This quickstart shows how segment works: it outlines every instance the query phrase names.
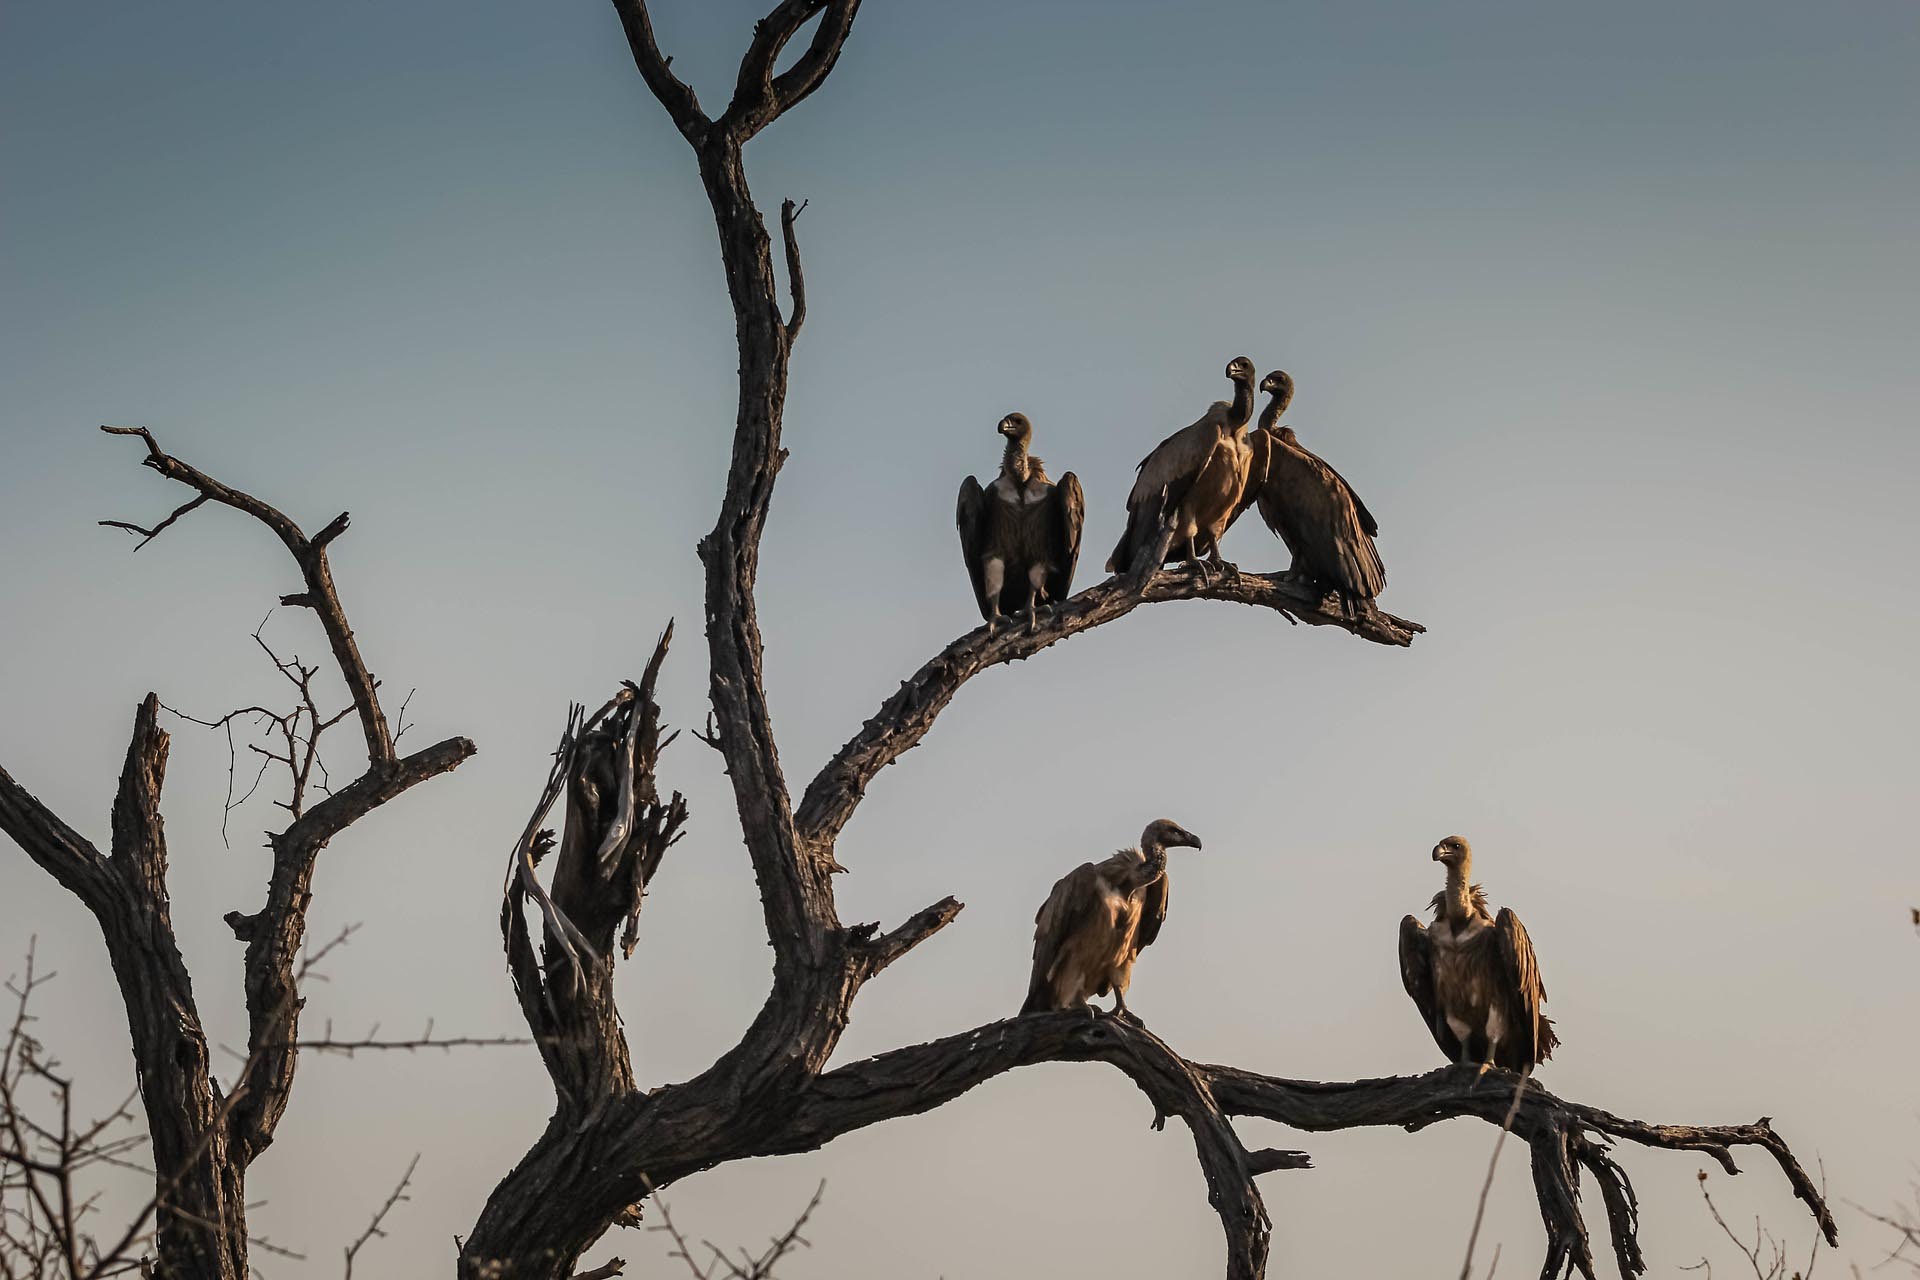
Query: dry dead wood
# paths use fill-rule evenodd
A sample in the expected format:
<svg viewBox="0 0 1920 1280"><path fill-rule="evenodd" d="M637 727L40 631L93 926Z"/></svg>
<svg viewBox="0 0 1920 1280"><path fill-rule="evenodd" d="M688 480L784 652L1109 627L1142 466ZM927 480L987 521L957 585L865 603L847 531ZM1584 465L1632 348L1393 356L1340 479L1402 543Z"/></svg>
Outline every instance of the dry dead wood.
<svg viewBox="0 0 1920 1280"><path fill-rule="evenodd" d="M141 534L143 547L182 517L207 504L231 507L268 528L290 552L303 584L281 602L312 610L324 633L364 738L367 762L361 774L307 805L305 747L323 723L311 700L311 670L283 668L314 718L303 734L289 734L287 764L295 781L288 826L267 838L271 857L264 904L252 912L230 912L225 919L245 948L244 971L249 1030L245 1073L224 1090L211 1068L207 1038L171 921L167 877L169 853L159 806L170 739L159 723L160 701L153 693L139 705L113 810L109 851L104 855L0 768L0 828L91 911L103 935L127 1014L155 1169L172 1172L158 1198L154 1274L174 1280L240 1280L248 1274L244 1186L247 1167L270 1143L291 1096L300 1039L299 973L313 878L320 854L334 837L390 800L461 763L475 751L472 742L456 736L407 755L398 754L376 680L366 665L338 594L326 549L349 525L344 512L310 537L290 516L166 453L146 428L103 427L109 434L137 436L148 448L143 464L193 490L196 496L150 528L123 521L101 522Z"/></svg>
<svg viewBox="0 0 1920 1280"><path fill-rule="evenodd" d="M901 685L792 802L764 689L755 590L760 542L782 461L781 426L792 346L807 303L791 200L782 205L781 229L793 313L782 316L770 236L746 182L744 144L821 85L849 35L859 0L782 0L756 26L728 107L711 117L659 47L645 0L614 0L639 72L691 148L713 212L737 330L739 378L730 469L716 524L702 541L711 710L704 740L723 754L773 953L773 985L760 1012L735 1046L693 1079L645 1091L635 1082L612 992L611 924L636 903L629 879L599 875L587 854L609 839L606 802L572 806L547 894L535 870L554 843L539 827L569 777L595 723L575 714L541 803L520 842L502 919L510 971L554 1082L559 1103L546 1131L494 1191L462 1250L461 1275L474 1279L572 1278L581 1252L612 1225L637 1222L639 1203L671 1182L735 1159L814 1149L851 1130L940 1106L999 1073L1039 1061L1102 1061L1129 1075L1157 1110L1186 1124L1226 1238L1226 1275L1245 1280L1264 1274L1270 1228L1254 1177L1308 1163L1302 1152L1246 1150L1232 1127L1233 1116L1261 1116L1312 1131L1472 1117L1511 1128L1530 1147L1548 1240L1546 1274L1595 1268L1576 1199L1583 1170L1601 1190L1617 1262L1640 1270L1633 1189L1607 1149L1610 1139L1710 1153L1730 1169L1733 1146L1764 1147L1831 1237L1833 1224L1819 1195L1768 1123L1715 1128L1649 1125L1558 1099L1533 1085L1516 1101L1512 1079L1448 1069L1420 1077L1333 1084L1286 1080L1188 1061L1138 1024L1105 1016L1046 1014L1000 1022L826 1071L861 985L954 919L961 904L944 898L893 929L841 923L833 894L834 845L877 773L920 740L966 680L1152 603L1196 598L1246 603L1386 645L1409 645L1420 626L1374 609L1354 615L1285 575L1242 574L1206 582L1189 570L1158 571L1166 534L1129 571L1068 599L1033 631L963 634ZM632 803L660 830L677 830L685 808L661 804L649 766L634 776ZM624 715L642 714L658 736L651 678L666 651L664 638ZM816 20L807 49L785 73L773 73L783 49ZM539 904L543 940L536 953L525 907Z"/></svg>

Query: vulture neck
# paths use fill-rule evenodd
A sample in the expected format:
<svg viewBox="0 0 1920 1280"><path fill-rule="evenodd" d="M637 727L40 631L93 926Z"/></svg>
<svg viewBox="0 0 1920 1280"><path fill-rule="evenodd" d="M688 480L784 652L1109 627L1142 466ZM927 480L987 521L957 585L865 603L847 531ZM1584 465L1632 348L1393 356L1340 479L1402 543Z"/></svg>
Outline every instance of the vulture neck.
<svg viewBox="0 0 1920 1280"><path fill-rule="evenodd" d="M1228 417L1228 427L1237 434L1244 430L1252 419L1254 406L1255 392L1251 379L1236 379L1234 395Z"/></svg>
<svg viewBox="0 0 1920 1280"><path fill-rule="evenodd" d="M1471 861L1470 857L1448 866L1446 886L1441 899L1443 917L1451 922L1464 923L1475 917L1470 886Z"/></svg>
<svg viewBox="0 0 1920 1280"><path fill-rule="evenodd" d="M1139 887L1150 885L1157 881L1166 871L1168 864L1168 856L1167 849L1156 842L1149 841L1143 843L1142 851L1143 863L1139 872Z"/></svg>
<svg viewBox="0 0 1920 1280"><path fill-rule="evenodd" d="M1009 438L1003 456L1002 472L1014 481L1017 486L1024 487L1030 479L1034 469L1034 460L1030 455L1028 442L1017 436Z"/></svg>
<svg viewBox="0 0 1920 1280"><path fill-rule="evenodd" d="M1274 392L1269 402L1262 410L1259 424L1261 429L1272 431L1277 429L1278 421L1290 403L1291 393Z"/></svg>

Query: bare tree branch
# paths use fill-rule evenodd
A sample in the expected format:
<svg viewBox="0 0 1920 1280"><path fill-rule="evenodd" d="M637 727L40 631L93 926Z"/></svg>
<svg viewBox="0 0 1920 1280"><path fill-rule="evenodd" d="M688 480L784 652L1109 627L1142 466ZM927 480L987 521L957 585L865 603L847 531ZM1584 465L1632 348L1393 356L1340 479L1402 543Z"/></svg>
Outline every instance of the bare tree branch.
<svg viewBox="0 0 1920 1280"><path fill-rule="evenodd" d="M1548 1270L1594 1268L1575 1198L1582 1169L1598 1183L1621 1266L1638 1271L1637 1207L1624 1172L1607 1153L1610 1138L1712 1153L1730 1168L1732 1145L1765 1146L1826 1231L1833 1228L1823 1200L1768 1124L1714 1128L1644 1125L1497 1079L1475 1089L1471 1072L1342 1084L1289 1081L1187 1061L1137 1023L1083 1014L1032 1015L826 1070L863 983L956 917L960 903L944 898L893 930L841 924L832 884L835 842L878 772L920 741L965 681L1154 602L1202 598L1248 604L1388 646L1407 646L1422 627L1369 606L1345 605L1292 576L1161 571L1171 526L1124 573L1064 601L1034 631L969 632L926 663L818 773L795 810L780 761L762 669L763 645L755 598L759 548L785 451L780 440L791 350L807 308L790 200L781 209L793 315L782 318L770 237L745 178L743 143L825 81L859 8L854 0L781 0L755 28L726 111L709 123L659 52L643 0L615 0L642 75L694 149L715 222L736 329L739 371L731 460L715 526L702 541L711 710L702 740L723 754L773 956L773 986L740 1042L693 1079L642 1092L613 1000L612 929L626 898L593 851L623 841L628 800L660 809L647 751L624 764L636 714L656 718L650 674L627 705L588 719L576 708L541 800L517 844L501 918L509 972L559 1098L546 1130L492 1193L460 1255L464 1280L572 1280L581 1254L613 1224L631 1225L657 1189L730 1160L812 1150L853 1129L938 1107L1007 1069L1042 1061L1105 1061L1127 1073L1164 1117L1185 1121L1227 1241L1227 1275L1256 1280L1264 1273L1270 1228L1254 1177L1311 1164L1303 1152L1245 1149L1230 1121L1255 1115L1314 1130L1392 1124L1415 1128L1457 1115L1508 1125L1529 1144L1548 1243ZM571 799L548 894L535 872L555 843L542 824L563 788ZM713 1250L703 1261L669 1225L688 1266L743 1275L754 1261ZM783 49L817 18L810 46L786 73L774 72ZM530 898L541 907L542 943L536 949L524 907Z"/></svg>
<svg viewBox="0 0 1920 1280"><path fill-rule="evenodd" d="M1376 643L1406 646L1424 627L1374 609L1355 617L1338 602L1284 575L1245 574L1209 581L1196 571L1184 568L1155 572L1143 582L1132 575L1112 577L1067 599L1030 632L1018 627L976 628L954 641L905 681L819 772L807 788L795 817L804 841L814 847L831 846L853 814L868 785L881 770L922 741L939 714L967 681L993 667L1030 658L1059 642L1126 616L1143 603L1182 600L1230 601L1281 612L1311 624L1336 626Z"/></svg>
<svg viewBox="0 0 1920 1280"><path fill-rule="evenodd" d="M797 206L791 198L782 202L781 221L784 247L789 279L790 309L785 325L786 338L789 348L797 338L806 317L806 299L805 284L795 227L799 214L804 211L807 202L803 200Z"/></svg>
<svg viewBox="0 0 1920 1280"><path fill-rule="evenodd" d="M620 18L637 67L648 86L688 141L697 147L703 144L711 123L702 111L694 91L670 71L672 59L662 54L653 31L646 0L614 0L614 6Z"/></svg>
<svg viewBox="0 0 1920 1280"><path fill-rule="evenodd" d="M163 451L148 428L102 426L101 431L117 435L138 435L150 451L143 463L166 477L195 489L201 497L247 514L268 527L288 549L302 572L306 591L282 600L312 608L319 618L361 720L370 765L389 765L395 757L391 734L377 696L377 683L365 665L337 594L325 551L327 545L347 528L348 518L344 512L310 540L293 520L275 508L249 494L231 488ZM190 503L147 534L149 540L196 503Z"/></svg>
<svg viewBox="0 0 1920 1280"><path fill-rule="evenodd" d="M156 1171L155 1242L163 1275L241 1280L250 1242L245 1226L244 1179L247 1165L266 1147L290 1097L297 1046L301 963L313 873L320 852L337 833L418 783L454 767L474 751L471 742L455 737L403 758L397 755L378 693L340 601L326 551L349 524L343 513L309 539L291 517L165 453L146 428L105 427L108 434L138 436L148 448L144 464L199 495L150 528L109 521L151 539L206 502L230 507L266 526L293 555L304 589L282 599L315 611L351 700L349 710L321 713L311 684L318 669L280 658L257 633L256 641L295 688L300 703L293 714L250 708L279 729L281 750L257 748L268 764L278 761L290 770L289 827L268 839L273 857L265 905L251 914L228 913L227 922L247 945L245 971L250 1043L246 1065L230 1090L223 1092L212 1075L206 1036L171 921L167 881L168 853L160 807L169 742L158 724L159 698L150 693L138 710L113 808L110 855L101 854L0 769L0 827L89 908L101 930L125 1005ZM309 786L330 789L317 738L350 712L358 716L369 760L361 776L309 806Z"/></svg>
<svg viewBox="0 0 1920 1280"><path fill-rule="evenodd" d="M374 1214L366 1229L344 1249L343 1278L351 1280L356 1259L361 1250L373 1239L387 1237L383 1225L388 1216L398 1204L412 1198L406 1194L421 1157L416 1153L412 1158L397 1185Z"/></svg>

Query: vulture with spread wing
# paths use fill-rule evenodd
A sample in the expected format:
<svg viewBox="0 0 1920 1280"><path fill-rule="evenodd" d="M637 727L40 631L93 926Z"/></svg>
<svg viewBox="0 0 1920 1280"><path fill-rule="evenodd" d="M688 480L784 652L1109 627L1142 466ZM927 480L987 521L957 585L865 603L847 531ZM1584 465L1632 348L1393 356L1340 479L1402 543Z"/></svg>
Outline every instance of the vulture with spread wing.
<svg viewBox="0 0 1920 1280"><path fill-rule="evenodd" d="M1410 914L1400 924L1399 955L1404 985L1439 1047L1455 1063L1502 1067L1523 1074L1549 1058L1558 1041L1552 1021L1541 1012L1546 995L1529 935L1511 908L1491 916L1482 887L1470 884L1471 848L1464 837L1452 836L1440 841L1431 856L1446 866L1446 887L1433 899L1434 925L1425 927Z"/></svg>
<svg viewBox="0 0 1920 1280"><path fill-rule="evenodd" d="M1338 591L1344 600L1354 604L1372 601L1385 586L1384 568L1374 542L1378 523L1347 481L1322 459L1301 445L1293 429L1278 424L1293 395L1293 380L1283 371L1272 372L1261 382L1261 390L1273 396L1262 412L1259 428L1248 436L1252 455L1251 478L1234 517L1257 500L1263 521L1286 545L1293 558L1291 572Z"/></svg>
<svg viewBox="0 0 1920 1280"><path fill-rule="evenodd" d="M1030 629L1035 623L1035 610L1040 603L1055 604L1068 597L1079 551L1085 503L1080 483L1072 472L1065 472L1057 484L1048 478L1041 459L1029 453L1033 428L1023 413L1004 416L996 430L1007 439L1000 475L985 488L971 475L960 486L956 519L966 565L980 612L991 630L1002 614L1026 613Z"/></svg>
<svg viewBox="0 0 1920 1280"><path fill-rule="evenodd" d="M1127 501L1127 524L1106 566L1109 573L1126 573L1142 550L1156 541L1163 518L1170 515L1175 530L1165 563L1185 560L1200 566L1204 554L1216 569L1231 570L1221 557L1219 539L1242 506L1252 460L1246 429L1254 413L1254 365L1244 355L1231 361L1225 371L1235 388L1233 401L1216 401L1200 419L1163 440L1138 466L1138 476Z"/></svg>
<svg viewBox="0 0 1920 1280"><path fill-rule="evenodd" d="M1172 847L1201 848L1201 841L1172 820L1160 819L1145 828L1139 849L1125 849L1098 863L1085 863L1058 881L1036 916L1032 976L1022 1013L1087 1007L1088 998L1113 992L1116 1013L1128 1013L1124 998L1134 964L1142 950L1155 940L1166 917L1168 895L1167 850Z"/></svg>

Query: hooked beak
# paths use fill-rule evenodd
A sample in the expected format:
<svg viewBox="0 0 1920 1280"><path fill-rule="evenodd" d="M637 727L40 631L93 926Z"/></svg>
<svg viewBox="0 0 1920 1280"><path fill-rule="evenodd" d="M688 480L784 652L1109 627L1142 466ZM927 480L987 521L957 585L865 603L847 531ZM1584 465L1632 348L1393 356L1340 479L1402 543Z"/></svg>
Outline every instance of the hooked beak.
<svg viewBox="0 0 1920 1280"><path fill-rule="evenodd" d="M1431 855L1432 860L1438 862L1444 861L1442 846L1435 846Z"/></svg>
<svg viewBox="0 0 1920 1280"><path fill-rule="evenodd" d="M1182 828L1178 842L1197 850L1202 848L1201 839Z"/></svg>

